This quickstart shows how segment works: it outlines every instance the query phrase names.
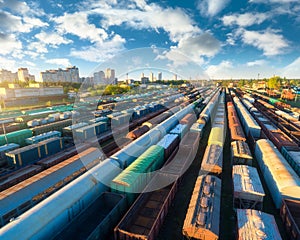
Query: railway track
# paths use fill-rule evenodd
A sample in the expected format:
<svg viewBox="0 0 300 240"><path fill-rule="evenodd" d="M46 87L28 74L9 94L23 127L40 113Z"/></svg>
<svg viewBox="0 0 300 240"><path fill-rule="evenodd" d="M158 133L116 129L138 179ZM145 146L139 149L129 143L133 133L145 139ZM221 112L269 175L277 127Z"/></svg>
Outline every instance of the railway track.
<svg viewBox="0 0 300 240"><path fill-rule="evenodd" d="M273 110L266 107L260 103L256 101L253 104L259 111L275 125L292 139L296 143L300 146L300 128L296 125L294 124L290 121L276 114Z"/></svg>

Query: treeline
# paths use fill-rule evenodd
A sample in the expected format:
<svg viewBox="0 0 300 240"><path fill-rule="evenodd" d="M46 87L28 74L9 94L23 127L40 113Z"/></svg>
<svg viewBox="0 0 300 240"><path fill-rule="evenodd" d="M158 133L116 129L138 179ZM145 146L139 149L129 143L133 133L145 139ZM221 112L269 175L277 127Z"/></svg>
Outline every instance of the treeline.
<svg viewBox="0 0 300 240"><path fill-rule="evenodd" d="M273 76L273 77L261 79L253 79L247 80L243 79L237 80L216 80L216 84L217 83L224 87L227 87L231 85L241 88L244 87L248 87L252 88L253 86L261 84L263 82L265 82L266 88L272 89L279 90L283 88L287 88L300 85L300 79L289 79L283 78L279 76Z"/></svg>

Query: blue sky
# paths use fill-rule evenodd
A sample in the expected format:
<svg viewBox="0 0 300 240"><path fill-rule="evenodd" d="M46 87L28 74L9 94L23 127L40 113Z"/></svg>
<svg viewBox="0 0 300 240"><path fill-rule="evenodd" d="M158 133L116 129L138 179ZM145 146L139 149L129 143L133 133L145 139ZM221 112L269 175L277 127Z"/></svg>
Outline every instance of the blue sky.
<svg viewBox="0 0 300 240"><path fill-rule="evenodd" d="M300 78L300 2L296 0L200 0L193 1L173 0L154 1L138 0L87 0L83 1L69 0L54 0L32 1L0 0L0 67L16 72L18 67L28 67L30 72L38 76L39 72L48 69L64 68L68 66L75 65L79 67L81 76L87 76L97 69L103 69L111 66L116 69L116 75L120 77L126 72L133 73L144 68L153 69L154 74L161 69L173 73L177 73L185 78L200 78L200 76L207 76L212 79L249 78L262 78L277 75L289 78Z"/></svg>

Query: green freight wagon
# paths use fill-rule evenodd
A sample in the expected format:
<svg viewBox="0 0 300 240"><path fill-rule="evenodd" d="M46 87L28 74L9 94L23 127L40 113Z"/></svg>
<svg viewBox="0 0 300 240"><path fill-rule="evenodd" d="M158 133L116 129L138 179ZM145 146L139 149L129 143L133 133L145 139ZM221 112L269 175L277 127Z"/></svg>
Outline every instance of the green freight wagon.
<svg viewBox="0 0 300 240"><path fill-rule="evenodd" d="M154 171L161 167L164 161L164 148L160 146L154 145L149 148L128 167L115 178L111 181L111 188L113 192L125 193L127 195L128 203L132 203L139 193L141 193L147 184L151 179Z"/></svg>
<svg viewBox="0 0 300 240"><path fill-rule="evenodd" d="M4 145L8 143L15 143L20 145L21 146L26 146L25 139L33 136L33 134L31 130L29 129L25 129L21 130L12 132L6 134L6 138L4 134L0 135L0 145ZM6 141L7 139L7 143Z"/></svg>

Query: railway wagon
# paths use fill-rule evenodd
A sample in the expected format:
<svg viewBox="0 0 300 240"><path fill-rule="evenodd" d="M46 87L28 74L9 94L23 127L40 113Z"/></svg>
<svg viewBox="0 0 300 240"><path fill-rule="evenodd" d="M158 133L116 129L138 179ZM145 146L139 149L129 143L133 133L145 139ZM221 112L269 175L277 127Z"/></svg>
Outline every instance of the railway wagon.
<svg viewBox="0 0 300 240"><path fill-rule="evenodd" d="M24 129L18 131L7 133L5 136L4 134L0 135L0 144L1 146L9 143L15 143L20 145L21 146L25 146L26 144L25 139L31 137L32 137L33 134L31 130L29 129Z"/></svg>
<svg viewBox="0 0 300 240"><path fill-rule="evenodd" d="M178 148L177 148L179 144L179 136L176 134L166 134L156 145L164 148L164 158L167 159L172 155L176 154Z"/></svg>
<svg viewBox="0 0 300 240"><path fill-rule="evenodd" d="M113 229L118 223L122 216L125 212L126 206L126 200L124 195L108 192L103 192L98 198L89 205L87 209L70 222L53 240L63 240L67 239L80 240L84 240L109 239L113 234Z"/></svg>
<svg viewBox="0 0 300 240"><path fill-rule="evenodd" d="M237 239L240 240L255 239L278 240L282 239L277 226L274 216L257 210L251 209L237 209L237 224L238 234Z"/></svg>
<svg viewBox="0 0 300 240"><path fill-rule="evenodd" d="M249 146L246 142L242 141L235 141L231 142L231 157L233 164L244 164L252 166L253 159Z"/></svg>
<svg viewBox="0 0 300 240"><path fill-rule="evenodd" d="M210 145L215 144L221 146L219 147L223 147L223 145L225 141L224 127L213 127L211 130L208 141L208 145Z"/></svg>
<svg viewBox="0 0 300 240"><path fill-rule="evenodd" d="M110 185L112 192L125 193L129 204L132 203L137 196L138 193L141 193L148 183L153 176L153 171L157 170L164 162L164 148L160 146L154 145L149 148L131 164L124 170L115 178L113 180Z"/></svg>
<svg viewBox="0 0 300 240"><path fill-rule="evenodd" d="M10 219L16 217L48 196L77 177L82 172L100 162L99 158L100 154L99 150L95 148L89 148L81 153L80 155L76 155L27 179L1 192L0 199L1 203L0 216L1 224L3 225L9 222Z"/></svg>
<svg viewBox="0 0 300 240"><path fill-rule="evenodd" d="M200 139L200 133L188 132L185 136L181 141L177 152L174 158L170 161L164 164L160 170L159 171L163 173L174 174L172 175L182 176L188 168L189 168L197 153Z"/></svg>
<svg viewBox="0 0 300 240"><path fill-rule="evenodd" d="M73 133L74 138L78 139L76 140L84 141L94 138L98 135L105 132L108 128L107 123L103 122L98 122L96 123L78 128L75 129Z"/></svg>
<svg viewBox="0 0 300 240"><path fill-rule="evenodd" d="M9 162L7 162L7 158L5 154L10 151L14 150L20 147L19 145L14 143L9 143L11 144L7 144L0 146L0 167L5 165Z"/></svg>
<svg viewBox="0 0 300 240"><path fill-rule="evenodd" d="M223 157L223 147L217 144L211 144L207 146L207 147L204 154L201 165L201 170L199 170L203 173L210 173L217 174L217 175L222 173Z"/></svg>
<svg viewBox="0 0 300 240"><path fill-rule="evenodd" d="M240 100L236 97L233 98L236 108L237 108L237 112L240 118L242 124L244 128L246 136L248 136L250 133L252 137L257 139L260 138L261 131L261 127L259 125L251 115L248 111L242 104Z"/></svg>
<svg viewBox="0 0 300 240"><path fill-rule="evenodd" d="M188 131L188 126L185 124L179 124L175 126L170 132L170 134L175 134L179 135L179 137L181 140Z"/></svg>
<svg viewBox="0 0 300 240"><path fill-rule="evenodd" d="M298 175L300 178L300 149L299 147L295 147L285 146L281 148L281 152L282 154L290 165Z"/></svg>
<svg viewBox="0 0 300 240"><path fill-rule="evenodd" d="M35 144L29 145L6 153L8 164L17 168L22 167L35 162L40 159L47 157L45 156L50 156L62 150L64 147L62 139L57 137L55 137L40 142Z"/></svg>
<svg viewBox="0 0 300 240"><path fill-rule="evenodd" d="M142 126L141 126L129 132L126 136L128 138L132 139L136 139L141 136L145 133L151 129L148 126L144 125Z"/></svg>
<svg viewBox="0 0 300 240"><path fill-rule="evenodd" d="M233 185L233 189L234 207L242 209L251 209L262 210L263 206L263 201L265 194L264 190L261 183L257 170L253 167L245 165L235 165L232 169Z"/></svg>
<svg viewBox="0 0 300 240"><path fill-rule="evenodd" d="M61 132L57 131L49 131L51 132L44 133L28 138L25 139L26 144L35 144L42 141L52 138L57 137L61 137Z"/></svg>
<svg viewBox="0 0 300 240"><path fill-rule="evenodd" d="M300 240L300 201L287 199L283 199L283 203L280 210L280 215L285 227L286 231L288 234L290 240Z"/></svg>
<svg viewBox="0 0 300 240"><path fill-rule="evenodd" d="M300 178L292 168L274 145L271 141L265 139L261 139L256 142L255 155L262 173L264 177L271 195L277 209L279 209L282 203L282 199L285 198L291 199L300 200Z"/></svg>
<svg viewBox="0 0 300 240"><path fill-rule="evenodd" d="M220 208L221 196L221 180L215 176L207 175L200 175L197 179L194 188L185 219L182 230L183 235L188 238L199 239L219 239Z"/></svg>
<svg viewBox="0 0 300 240"><path fill-rule="evenodd" d="M114 240L124 240L128 239L135 240L144 239L151 240L155 240L167 214L170 206L171 205L177 191L178 185L176 180L177 176L172 174L162 173L158 172L146 188L144 193L139 196L119 223L115 228L114 233ZM147 188L151 189L157 189L154 191L148 191ZM165 186L163 188L160 186Z"/></svg>
<svg viewBox="0 0 300 240"><path fill-rule="evenodd" d="M64 120L47 124L40 126L35 127L31 129L32 131L34 136L44 133L52 131L57 131L62 132L62 129L65 127L72 125L72 119L68 119Z"/></svg>
<svg viewBox="0 0 300 240"><path fill-rule="evenodd" d="M246 141L246 138L242 128L242 126L235 110L232 102L229 102L227 103L228 117L229 130L230 130L231 141Z"/></svg>
<svg viewBox="0 0 300 240"><path fill-rule="evenodd" d="M22 168L4 176L0 178L0 192L22 181L42 171L42 167L37 165L29 165Z"/></svg>

